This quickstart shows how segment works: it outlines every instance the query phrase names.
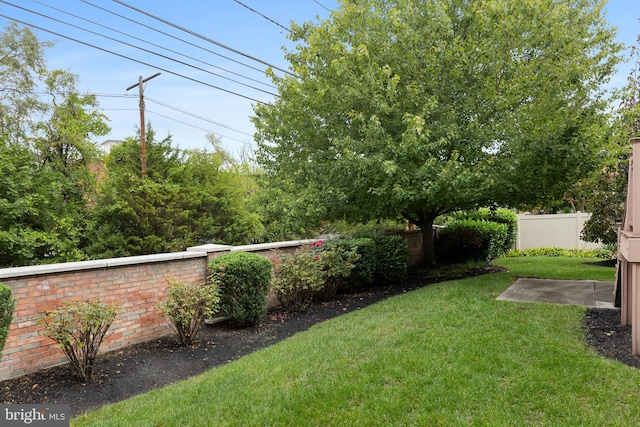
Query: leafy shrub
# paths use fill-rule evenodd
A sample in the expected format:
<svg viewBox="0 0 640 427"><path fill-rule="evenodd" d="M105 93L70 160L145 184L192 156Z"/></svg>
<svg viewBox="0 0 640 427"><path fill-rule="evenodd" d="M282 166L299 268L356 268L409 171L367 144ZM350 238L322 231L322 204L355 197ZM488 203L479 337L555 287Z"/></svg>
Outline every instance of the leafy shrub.
<svg viewBox="0 0 640 427"><path fill-rule="evenodd" d="M606 259L611 259L615 257L615 253L609 249L592 249L588 250L574 249L568 249L553 247L555 248L537 248L522 250L511 250L504 255L507 257L531 257L535 256L558 257L562 256L565 257L582 257Z"/></svg>
<svg viewBox="0 0 640 427"><path fill-rule="evenodd" d="M180 345L184 346L191 345L200 330L205 316L211 316L216 310L220 299L217 284L201 285L186 282L182 282L174 278L170 278L167 290L167 297L156 305L162 312L169 324L175 331Z"/></svg>
<svg viewBox="0 0 640 427"><path fill-rule="evenodd" d="M508 227L504 224L480 220L454 220L445 228L441 229L436 244L436 255L439 263L460 263L468 261L482 261L487 262L503 254L508 238Z"/></svg>
<svg viewBox="0 0 640 427"><path fill-rule="evenodd" d="M354 251L343 252L333 248L323 248L321 240L318 243L300 247L291 255L276 256L273 261L274 275L272 287L283 306L289 309L298 310L306 308L314 299L327 300L334 296L341 280L348 276L353 268L358 256Z"/></svg>
<svg viewBox="0 0 640 427"><path fill-rule="evenodd" d="M494 209L484 208L474 210L457 212L451 215L449 221L464 220L487 221L507 225L507 235L500 249L501 253L505 253L511 249L515 243L517 238L517 227L518 223L517 216L513 211L503 208Z"/></svg>
<svg viewBox="0 0 640 427"><path fill-rule="evenodd" d="M370 232L363 232L354 234L354 238L371 238L374 242L375 265L374 282L381 284L404 279L407 274L407 269L409 254L408 245L405 239L400 236L394 235L388 235Z"/></svg>
<svg viewBox="0 0 640 427"><path fill-rule="evenodd" d="M94 363L101 344L118 311L117 304L108 305L97 299L92 299L85 301L66 301L58 308L48 312L40 322L44 327L45 335L57 342L64 352L78 377L83 381L90 381L92 376Z"/></svg>
<svg viewBox="0 0 640 427"><path fill-rule="evenodd" d="M269 290L271 278L271 262L266 258L256 254L244 252L233 252L214 259L209 263L209 284L215 283L220 290L220 301L219 312L230 317L233 322L241 326L256 325L267 312L266 297Z"/></svg>
<svg viewBox="0 0 640 427"><path fill-rule="evenodd" d="M313 295L321 289L323 285L323 280L321 266L316 259L317 253L310 251L297 251L296 254L279 255L272 260L274 276L272 287L281 303L285 308L294 310L303 309L311 303Z"/></svg>
<svg viewBox="0 0 640 427"><path fill-rule="evenodd" d="M1 283L0 284L0 359L2 356L2 352L6 343L10 327L13 317L16 301L12 296L11 288Z"/></svg>
<svg viewBox="0 0 640 427"><path fill-rule="evenodd" d="M375 251L375 243L373 239L369 238L347 238L345 239L335 239L327 241L323 247L327 248L332 247L344 254L355 252L358 256L350 275L342 280L339 289L346 290L354 290L373 283L376 266Z"/></svg>
<svg viewBox="0 0 640 427"><path fill-rule="evenodd" d="M350 275L360 257L355 249L322 246L319 250L319 257L315 260L321 264L323 281L323 285L321 289L313 295L314 299L322 301L327 301L335 297L339 288L344 286L345 281Z"/></svg>

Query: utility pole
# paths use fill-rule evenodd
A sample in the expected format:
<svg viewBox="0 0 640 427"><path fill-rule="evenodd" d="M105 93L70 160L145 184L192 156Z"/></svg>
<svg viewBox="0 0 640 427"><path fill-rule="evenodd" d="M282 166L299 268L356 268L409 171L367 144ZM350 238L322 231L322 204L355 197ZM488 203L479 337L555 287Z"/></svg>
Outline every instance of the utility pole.
<svg viewBox="0 0 640 427"><path fill-rule="evenodd" d="M146 174L146 144L145 125L144 108L145 110L144 97L144 90L143 83L144 83L160 75L162 73L157 73L153 75L144 79L140 75L138 83L132 85L126 89L128 91L134 87L139 86L139 98L140 120L140 129L141 151L141 172L143 179Z"/></svg>

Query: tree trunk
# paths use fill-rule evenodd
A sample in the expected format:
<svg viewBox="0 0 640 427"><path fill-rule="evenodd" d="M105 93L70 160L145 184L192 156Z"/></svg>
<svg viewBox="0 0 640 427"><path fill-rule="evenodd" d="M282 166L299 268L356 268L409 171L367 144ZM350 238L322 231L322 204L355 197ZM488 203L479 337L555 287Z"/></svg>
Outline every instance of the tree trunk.
<svg viewBox="0 0 640 427"><path fill-rule="evenodd" d="M425 266L434 265L435 263L435 248L434 241L433 224L435 217L427 216L421 219L418 225L421 229L423 249L423 262Z"/></svg>

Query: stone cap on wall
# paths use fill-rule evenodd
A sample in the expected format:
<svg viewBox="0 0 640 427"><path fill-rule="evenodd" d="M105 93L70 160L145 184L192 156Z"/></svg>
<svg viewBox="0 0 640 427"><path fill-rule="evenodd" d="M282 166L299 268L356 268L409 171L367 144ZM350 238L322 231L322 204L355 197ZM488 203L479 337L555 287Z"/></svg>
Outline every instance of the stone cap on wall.
<svg viewBox="0 0 640 427"><path fill-rule="evenodd" d="M255 244L234 246L228 245L208 244L187 248L187 251L208 252L206 253L221 252L233 252L242 251L247 252L258 251L281 248L302 246L317 242L320 239L304 239L300 240L296 240L278 242Z"/></svg>
<svg viewBox="0 0 640 427"><path fill-rule="evenodd" d="M169 261L192 258L206 257L208 252L187 251L182 252L167 253L116 258L87 261L72 262L8 268L0 269L0 279L15 278L38 275L73 271L94 269L121 266L151 263Z"/></svg>

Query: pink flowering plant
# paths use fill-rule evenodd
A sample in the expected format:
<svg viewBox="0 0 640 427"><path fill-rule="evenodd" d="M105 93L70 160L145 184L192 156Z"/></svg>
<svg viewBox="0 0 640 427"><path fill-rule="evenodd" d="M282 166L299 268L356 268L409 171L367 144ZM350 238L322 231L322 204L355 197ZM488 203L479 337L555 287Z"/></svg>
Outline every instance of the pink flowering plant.
<svg viewBox="0 0 640 427"><path fill-rule="evenodd" d="M323 245L323 241L319 240L315 243L299 247L294 254L278 256L273 261L274 280L272 286L282 305L289 309L298 310L306 308L314 299L327 300L335 296L340 280L348 276L359 256L354 252L342 252L333 247Z"/></svg>

